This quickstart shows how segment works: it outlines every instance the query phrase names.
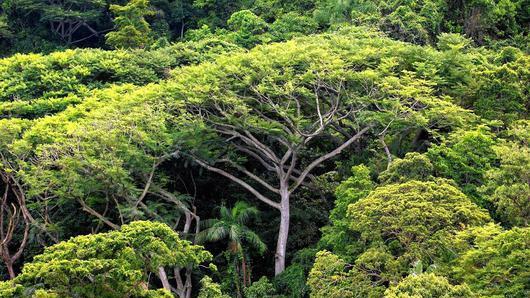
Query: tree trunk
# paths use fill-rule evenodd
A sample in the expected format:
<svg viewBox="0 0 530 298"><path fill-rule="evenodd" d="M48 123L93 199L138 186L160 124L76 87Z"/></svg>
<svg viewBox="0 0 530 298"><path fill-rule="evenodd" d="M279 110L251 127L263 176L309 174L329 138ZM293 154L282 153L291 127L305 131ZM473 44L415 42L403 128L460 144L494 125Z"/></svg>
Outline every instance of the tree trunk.
<svg viewBox="0 0 530 298"><path fill-rule="evenodd" d="M247 274L246 261L244 256L244 252L242 252L242 261L241 266L242 266L243 284L244 289L250 285L247 283Z"/></svg>
<svg viewBox="0 0 530 298"><path fill-rule="evenodd" d="M240 279L241 276L239 267L238 265L239 263L237 259L237 255L236 255L233 262L235 271L234 278L234 280L236 288L236 297L238 298L242 298L241 280Z"/></svg>
<svg viewBox="0 0 530 298"><path fill-rule="evenodd" d="M192 271L191 265L186 268L186 277L185 288L185 292L186 298L191 298L192 290L192 283L191 279Z"/></svg>
<svg viewBox="0 0 530 298"><path fill-rule="evenodd" d="M159 267L159 271L158 274L159 278L162 283L164 289L170 292L171 292L171 287L168 280L167 275L165 271L164 267Z"/></svg>
<svg viewBox="0 0 530 298"><path fill-rule="evenodd" d="M9 276L9 279L14 279L16 276L13 266L12 262L8 261L6 261L5 264L7 268Z"/></svg>
<svg viewBox="0 0 530 298"><path fill-rule="evenodd" d="M289 231L290 211L289 203L290 195L287 187L281 187L280 195L281 195L280 221L280 223L276 250L275 259L275 276L276 276L283 272L285 268L285 261L287 246L288 235Z"/></svg>

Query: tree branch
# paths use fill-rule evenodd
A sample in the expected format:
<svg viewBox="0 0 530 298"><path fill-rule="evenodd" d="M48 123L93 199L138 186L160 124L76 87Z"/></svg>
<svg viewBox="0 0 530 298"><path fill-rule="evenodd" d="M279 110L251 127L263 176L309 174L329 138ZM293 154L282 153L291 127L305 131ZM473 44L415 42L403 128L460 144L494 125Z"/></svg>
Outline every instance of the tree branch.
<svg viewBox="0 0 530 298"><path fill-rule="evenodd" d="M271 200L263 195L254 188L244 181L219 168L209 165L195 156L191 156L195 162L197 162L199 165L208 170L219 174L231 180L246 189L256 197L256 198L272 207L276 208L276 209L280 210L280 204Z"/></svg>
<svg viewBox="0 0 530 298"><path fill-rule="evenodd" d="M88 212L90 214L95 216L106 224L113 229L119 229L119 226L113 223L109 220L96 211L90 207L81 199L78 200L82 206L84 211Z"/></svg>
<svg viewBox="0 0 530 298"><path fill-rule="evenodd" d="M388 147L384 139L384 135L381 135L380 138L380 142L382 143L385 153L387 156L387 169L391 167L390 166L393 160L392 156Z"/></svg>
<svg viewBox="0 0 530 298"><path fill-rule="evenodd" d="M271 191L278 194L280 193L279 189L278 189L274 187L257 176L251 172L245 169L245 168L238 165L234 162L230 160L226 159L224 159L220 161L224 161L229 163L234 167L245 174L252 179Z"/></svg>
<svg viewBox="0 0 530 298"><path fill-rule="evenodd" d="M317 166L323 162L341 153L341 151L358 139L365 133L372 128L371 124L360 131L348 140L338 147L332 151L316 159L304 169L289 191L291 193L299 187L306 177L310 172L312 170Z"/></svg>

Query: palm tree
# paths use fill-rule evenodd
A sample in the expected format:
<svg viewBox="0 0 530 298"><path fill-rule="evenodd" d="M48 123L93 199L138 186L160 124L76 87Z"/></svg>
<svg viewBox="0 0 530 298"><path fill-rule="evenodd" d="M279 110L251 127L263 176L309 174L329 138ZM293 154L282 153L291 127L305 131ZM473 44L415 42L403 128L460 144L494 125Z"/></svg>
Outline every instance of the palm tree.
<svg viewBox="0 0 530 298"><path fill-rule="evenodd" d="M202 222L203 229L198 235L197 239L199 243L220 241L227 239L228 243L227 249L231 256L236 260L241 257L241 267L243 279L243 284L246 288L250 283L250 275L247 268L243 244L248 245L257 250L261 254L266 250L266 246L259 236L245 225L254 217L258 217L259 212L256 208L243 201L239 201L230 209L223 205L219 209L220 218L206 220ZM236 281L238 296L240 295L239 285ZM239 275L238 265L235 261L236 271Z"/></svg>

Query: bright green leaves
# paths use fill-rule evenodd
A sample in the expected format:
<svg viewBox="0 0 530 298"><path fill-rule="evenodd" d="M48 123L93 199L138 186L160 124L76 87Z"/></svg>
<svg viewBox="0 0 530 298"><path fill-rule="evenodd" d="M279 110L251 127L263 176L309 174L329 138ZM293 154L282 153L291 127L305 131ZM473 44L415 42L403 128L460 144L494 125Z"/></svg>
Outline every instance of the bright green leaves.
<svg viewBox="0 0 530 298"><path fill-rule="evenodd" d="M506 231L486 238L484 237L476 238L474 247L464 253L456 260L456 264L453 270L455 279L467 283L473 291L482 296L487 297L526 297L530 292L530 287L528 283L530 276L530 228L513 228L512 230Z"/></svg>
<svg viewBox="0 0 530 298"><path fill-rule="evenodd" d="M222 293L220 285L213 282L211 278L207 276L206 276L201 279L201 288L199 292L198 298L229 298L229 296Z"/></svg>
<svg viewBox="0 0 530 298"><path fill-rule="evenodd" d="M457 283L466 282L475 290L474 276L495 276L509 265L493 262L497 253L510 262L523 262L502 251L497 243L463 249L444 246L455 233L490 221L487 214L469 199L489 207L493 217L507 226L528 226L528 126L515 120L525 118L527 102L527 55L511 47L495 53L469 47L470 41L457 34L439 36L438 50L394 41L364 27L346 28L333 33L296 38L288 42L261 46L246 51L232 43L251 48L254 44L313 32L317 26L307 16L289 14L268 25L251 11L240 11L228 21L231 31L223 38L200 30L196 41L148 51L144 50L103 52L95 50L68 51L47 55L18 55L0 61L0 113L9 119L0 120L0 147L5 160L1 170L12 173L21 181L32 213L40 225L41 215L51 208L51 219L43 224L55 235L62 237L110 224L151 217L175 223L188 196L176 194L175 169L188 168L191 155L222 168L248 166L249 173L263 178L266 183L251 183L253 187L274 191L273 175L240 151L231 137L223 138L220 129L236 127L250 133L276 152L279 148L300 147L297 163L303 167L367 125L371 129L353 146L347 148L352 163L365 162L366 166L354 166L351 176L336 189L337 200L330 217L332 225L324 228L320 246L336 254L320 253L309 280L314 296L381 296L385 290L414 296L416 290L457 292L440 273L407 277L411 267L435 271L447 259L463 257L462 266L474 267L471 277L460 271ZM115 281L126 282L114 290L142 289L131 281L144 280L145 270L156 271L157 266L199 262L199 258L177 255L162 235L137 225L133 230L123 229L124 237L95 235L58 245L27 266L28 284L44 280L63 289L38 293L43 297L66 291L69 276L80 283L73 291L96 291L97 285ZM264 246L257 234L245 226L245 217L225 208L221 219L212 221L208 235L212 240L229 239L229 249L241 252L248 243L259 252ZM426 24L426 18L416 17L421 7L396 10L384 25L401 27L406 33L426 40L436 24ZM480 119L464 108L472 108L481 116L516 125L512 130L495 134L484 126L470 130ZM285 272L283 288L303 289L301 267L293 266ZM144 12L133 12L134 23L142 28L133 45L143 47L147 35ZM479 265L488 260L466 254L466 250L486 249L493 265L483 272ZM327 126L306 142L304 138L323 121L332 121L336 126ZM310 205L315 194L309 191L293 198ZM135 205L147 184L145 207ZM160 190L170 194L174 201L157 198ZM316 175L331 170L324 164L314 169ZM392 158L389 168L372 181L378 171ZM220 183L209 176L203 175L201 183ZM322 118L322 112L335 109L340 112ZM365 2L370 13L378 11ZM387 158L378 159L383 153L388 148ZM504 231L485 233L493 237ZM336 164L348 164L343 158ZM217 286L210 286L217 296ZM139 2L142 10L148 6ZM413 150L426 153L406 153Z"/></svg>
<svg viewBox="0 0 530 298"><path fill-rule="evenodd" d="M220 54L229 50L237 51L237 46L226 42L207 40L208 41L190 42L177 44L161 49L149 51L143 50L128 51L76 50L71 50L45 55L32 54L24 55L15 55L8 58L0 59L0 116L5 117L36 118L62 111L68 106L77 104L91 95L90 89L103 89L113 84L131 83L137 85L144 85L151 82L155 82L167 77L170 69L181 65L194 64L206 60L211 60Z"/></svg>
<svg viewBox="0 0 530 298"><path fill-rule="evenodd" d="M452 286L446 278L430 273L424 273L426 274L411 275L405 278L395 286L388 289L385 293L385 298L402 298L425 297L456 298L475 297L467 285Z"/></svg>
<svg viewBox="0 0 530 298"><path fill-rule="evenodd" d="M475 130L460 130L450 135L442 144L432 146L429 150L427 154L432 161L436 171L440 176L453 179L462 189L468 195L476 202L482 206L486 206L485 199L478 194L477 187L485 183L484 174L490 169L496 158L493 146L495 143L494 136L487 127L479 127Z"/></svg>
<svg viewBox="0 0 530 298"><path fill-rule="evenodd" d="M355 234L350 231L350 221L347 217L348 206L367 196L374 186L370 178L370 174L369 170L365 165L352 167L351 173L351 177L344 181L336 188L335 195L335 205L330 214L331 225L322 228L322 237L319 243L319 247L329 249L342 256L351 256L356 254L359 250L359 246L355 239Z"/></svg>
<svg viewBox="0 0 530 298"><path fill-rule="evenodd" d="M121 230L85 236L79 236L47 248L43 254L35 256L33 261L25 265L23 271L13 282L17 287L25 287L24 296L18 290L16 294L7 283L1 285L3 293L2 297L27 297L35 289L45 290L63 297L81 296L86 297L171 297L162 292L147 290L148 274L157 272L158 268L162 266L195 267L212 258L211 254L203 250L201 246L192 245L188 242L180 239L176 233L164 224L144 221L122 226Z"/></svg>
<svg viewBox="0 0 530 298"><path fill-rule="evenodd" d="M498 166L490 169L485 173L486 183L479 189L480 193L488 199L493 204L496 216L503 223L509 226L528 226L530 222L530 186L528 182L530 178L530 154L529 145L530 139L528 132L530 127L528 121L519 121L514 124L511 129L506 132L508 139L502 142L493 148L500 162Z"/></svg>
<svg viewBox="0 0 530 298"><path fill-rule="evenodd" d="M456 188L442 181L428 182L411 181L399 184L378 187L365 198L351 205L348 211L348 217L350 221L350 229L359 235L359 240L368 250L375 249L390 255L398 262L400 268L397 272L407 269L413 262L420 260L426 265L436 260L436 256L440 256L441 252L436 250L443 238L467 226L479 225L489 221L489 217L485 211L477 207ZM356 262L362 262L363 257L361 254ZM390 281L400 276L387 277Z"/></svg>
<svg viewBox="0 0 530 298"><path fill-rule="evenodd" d="M473 102L473 107L477 114L487 119L497 119L509 123L519 119L528 119L528 108L530 104L530 88L527 82L530 81L530 58L521 51L515 48L510 47L506 47L499 52L495 58L495 63L480 71L478 80L479 86Z"/></svg>
<svg viewBox="0 0 530 298"><path fill-rule="evenodd" d="M371 289L371 281L363 275L357 274L355 269L349 270L351 266L339 257L327 251L322 251L317 253L315 263L309 274L307 283L311 290L310 297L314 298L323 297L337 298L348 297L376 297L382 294L377 288Z"/></svg>
<svg viewBox="0 0 530 298"><path fill-rule="evenodd" d="M317 27L318 25L315 20L309 17L299 14L295 12L290 12L281 15L269 26L270 30L269 31L275 41L281 41L288 40L294 37L299 36L303 36L311 34L317 32Z"/></svg>
<svg viewBox="0 0 530 298"><path fill-rule="evenodd" d="M527 23L528 12L524 10L524 1L517 0L485 1L451 2L436 0L390 1L368 0L327 0L318 2L314 13L315 19L323 25L334 25L347 22L359 25L374 25L394 38L418 44L425 44L434 43L438 35L443 32L464 33L479 43L494 43L494 39L514 37L528 33ZM524 47L524 40L520 45Z"/></svg>
<svg viewBox="0 0 530 298"><path fill-rule="evenodd" d="M406 154L404 158L394 160L387 169L380 174L378 178L383 184L394 183L401 183L410 180L427 181L433 178L434 167L428 157L422 154L415 152L411 152Z"/></svg>
<svg viewBox="0 0 530 298"><path fill-rule="evenodd" d="M327 229L324 229L324 240L340 240L345 243L335 243L336 252L350 263L351 268L347 268L346 263L337 256L327 252L320 252L308 280L313 296L318 297L327 291L350 297L355 293L365 296L374 295L380 297L388 285L398 283L418 261L433 268L446 261L447 253L443 248L447 238L468 227L479 226L490 221L489 215L482 209L475 205L457 188L443 180L424 182L412 180L397 184L391 184L377 187L366 196L349 205L347 217L340 222L347 222L349 231L340 231L336 220L332 228L350 237L326 236ZM370 188L365 186L364 192ZM362 194L354 188L350 189Z"/></svg>
<svg viewBox="0 0 530 298"><path fill-rule="evenodd" d="M252 47L259 42L260 35L264 33L267 29L267 24L265 21L248 10L243 10L235 13L228 19L227 24L229 28L235 32L234 36L234 40L236 43L248 48Z"/></svg>
<svg viewBox="0 0 530 298"><path fill-rule="evenodd" d="M131 0L125 6L111 5L110 9L116 16L114 20L117 30L111 32L106 35L106 40L107 44L115 48L144 48L149 45L151 28L145 19L146 16L155 14L149 7L149 0Z"/></svg>

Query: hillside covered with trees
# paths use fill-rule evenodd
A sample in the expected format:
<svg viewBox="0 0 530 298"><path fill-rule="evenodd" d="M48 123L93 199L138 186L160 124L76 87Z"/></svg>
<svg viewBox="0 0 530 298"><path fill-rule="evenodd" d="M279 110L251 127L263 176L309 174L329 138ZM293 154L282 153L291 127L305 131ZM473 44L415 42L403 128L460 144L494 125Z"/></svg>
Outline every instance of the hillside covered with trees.
<svg viewBox="0 0 530 298"><path fill-rule="evenodd" d="M530 297L530 2L526 0L387 0L0 0L0 297L69 298L142 298L251 298L294 297L329 298L370 297L405 298Z"/></svg>

